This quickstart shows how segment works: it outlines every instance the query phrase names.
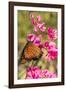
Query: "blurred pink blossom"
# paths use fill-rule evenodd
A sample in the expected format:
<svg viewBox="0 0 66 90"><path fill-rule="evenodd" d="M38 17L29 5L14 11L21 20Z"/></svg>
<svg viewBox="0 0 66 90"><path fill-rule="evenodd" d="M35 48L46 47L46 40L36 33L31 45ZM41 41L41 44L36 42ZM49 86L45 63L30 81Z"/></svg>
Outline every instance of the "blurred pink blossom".
<svg viewBox="0 0 66 90"><path fill-rule="evenodd" d="M36 37L33 43L37 46L40 46L42 37L41 33L40 35L36 36Z"/></svg>
<svg viewBox="0 0 66 90"><path fill-rule="evenodd" d="M41 70L41 69L36 66L34 67L29 67L27 71L27 78L33 79L37 79L40 78Z"/></svg>
<svg viewBox="0 0 66 90"><path fill-rule="evenodd" d="M58 49L56 48L51 48L53 49L48 49L48 53L46 57L45 57L49 62L56 59L58 55Z"/></svg>
<svg viewBox="0 0 66 90"><path fill-rule="evenodd" d="M28 34L27 39L27 40L32 42L33 41L34 41L36 37L35 34Z"/></svg>
<svg viewBox="0 0 66 90"><path fill-rule="evenodd" d="M28 34L27 39L29 41L33 42L33 44L37 45L35 46L40 46L41 42L42 36L41 34L37 36L34 34Z"/></svg>
<svg viewBox="0 0 66 90"><path fill-rule="evenodd" d="M55 42L50 41L52 42L46 41L43 43L43 47L48 49L55 48L56 48L56 46Z"/></svg>
<svg viewBox="0 0 66 90"><path fill-rule="evenodd" d="M44 49L45 48L48 48L49 46L49 42L47 41L46 40L43 44Z"/></svg>
<svg viewBox="0 0 66 90"><path fill-rule="evenodd" d="M37 16L37 21L40 22L41 20L41 16Z"/></svg>
<svg viewBox="0 0 66 90"><path fill-rule="evenodd" d="M49 49L48 52L51 58L52 59L56 59L58 55L58 49L56 48L51 48L53 49Z"/></svg>
<svg viewBox="0 0 66 90"><path fill-rule="evenodd" d="M51 41L49 44L48 49L56 48L56 43Z"/></svg>
<svg viewBox="0 0 66 90"><path fill-rule="evenodd" d="M55 73L51 72L50 71L46 69L47 70L42 70L42 74L41 77L44 78L56 78L57 76Z"/></svg>
<svg viewBox="0 0 66 90"><path fill-rule="evenodd" d="M36 37L33 43L37 46L39 46L41 41L40 42L40 38L38 37Z"/></svg>
<svg viewBox="0 0 66 90"><path fill-rule="evenodd" d="M30 15L31 21L34 26L34 31L37 32L39 30L43 32L44 32L46 28L44 23L41 23L41 16L37 16L37 18L36 20L32 14L31 17Z"/></svg>
<svg viewBox="0 0 66 90"><path fill-rule="evenodd" d="M46 41L43 45L44 48L46 48L48 53L47 54L45 58L49 61L55 60L57 58L58 54L58 50L56 46L55 42L50 41L52 42Z"/></svg>
<svg viewBox="0 0 66 90"><path fill-rule="evenodd" d="M54 40L57 39L57 30L54 29L50 27L48 29L48 37L50 40Z"/></svg>
<svg viewBox="0 0 66 90"><path fill-rule="evenodd" d="M29 67L27 71L27 74L26 78L28 79L32 79L45 78L56 78L56 74L47 70L48 69L44 70L41 70L39 67L35 66L33 67Z"/></svg>
<svg viewBox="0 0 66 90"><path fill-rule="evenodd" d="M36 20L35 20L33 15L31 13L30 18L33 25L36 25Z"/></svg>
<svg viewBox="0 0 66 90"><path fill-rule="evenodd" d="M44 23L37 23L37 27L43 32L44 32L46 28Z"/></svg>

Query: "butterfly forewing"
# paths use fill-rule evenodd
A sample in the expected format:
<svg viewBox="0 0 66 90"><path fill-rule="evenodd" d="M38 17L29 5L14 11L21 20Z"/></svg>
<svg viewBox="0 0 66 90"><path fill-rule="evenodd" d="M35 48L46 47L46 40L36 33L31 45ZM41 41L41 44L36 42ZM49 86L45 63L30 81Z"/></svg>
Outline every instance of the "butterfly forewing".
<svg viewBox="0 0 66 90"><path fill-rule="evenodd" d="M23 51L22 56L22 62L24 59L24 63L26 59L27 62L27 60L38 59L39 59L39 58L42 54L41 49L37 46L32 43L29 42L28 45L27 43Z"/></svg>

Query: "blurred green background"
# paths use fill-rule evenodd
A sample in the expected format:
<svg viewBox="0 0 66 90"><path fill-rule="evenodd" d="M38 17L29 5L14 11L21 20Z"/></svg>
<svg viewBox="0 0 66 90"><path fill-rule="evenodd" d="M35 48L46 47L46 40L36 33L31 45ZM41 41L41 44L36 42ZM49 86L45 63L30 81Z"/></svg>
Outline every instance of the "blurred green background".
<svg viewBox="0 0 66 90"><path fill-rule="evenodd" d="M30 18L30 14L33 14L35 17L35 19L37 15L38 17L40 15L42 18L42 20L40 20L46 24L46 31L42 34L44 34L44 37L43 41L46 41L47 39L47 34L45 34L47 32L47 28L50 27L58 29L57 28L57 13L55 12L42 12L38 11L40 12L36 11L28 11L18 10L18 57L20 57L20 55L22 51L22 50L24 47L27 41L26 38L29 33L34 33L33 28L34 28L31 22ZM37 66L41 66L43 69L48 68L45 66L49 65L49 70L54 72L58 71L56 70L56 66L57 62L52 62L49 64L48 65L46 61L41 61L43 62L39 62L37 65ZM25 64L23 65L21 65L17 68L19 68L18 73L18 78L21 79L25 78L26 68L25 69ZM33 61L31 61L29 65L32 65L33 63ZM57 41L55 41L56 43L57 45Z"/></svg>

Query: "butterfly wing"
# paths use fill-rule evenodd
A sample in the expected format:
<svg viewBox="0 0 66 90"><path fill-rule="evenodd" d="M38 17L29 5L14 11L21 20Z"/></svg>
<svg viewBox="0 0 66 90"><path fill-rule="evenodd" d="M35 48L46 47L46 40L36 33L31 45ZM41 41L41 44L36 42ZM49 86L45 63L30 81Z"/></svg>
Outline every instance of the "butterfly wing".
<svg viewBox="0 0 66 90"><path fill-rule="evenodd" d="M40 48L32 43L29 43L27 47L25 49L24 54L25 58L29 60L34 59L40 58L38 57L41 55L41 51Z"/></svg>
<svg viewBox="0 0 66 90"><path fill-rule="evenodd" d="M27 42L27 43L24 48L21 55L21 63L25 63L27 60L31 60L34 59L32 60L36 59L36 60L40 58L42 55L41 49L37 46L35 45L31 42Z"/></svg>

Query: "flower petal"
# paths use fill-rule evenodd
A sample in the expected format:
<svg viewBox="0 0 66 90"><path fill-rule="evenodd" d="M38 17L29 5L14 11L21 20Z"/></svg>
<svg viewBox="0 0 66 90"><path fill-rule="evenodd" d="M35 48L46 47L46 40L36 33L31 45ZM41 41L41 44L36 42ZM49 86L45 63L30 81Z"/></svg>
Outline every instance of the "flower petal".
<svg viewBox="0 0 66 90"><path fill-rule="evenodd" d="M35 34L28 34L27 39L29 41L34 41L35 37L36 37Z"/></svg>
<svg viewBox="0 0 66 90"><path fill-rule="evenodd" d="M33 43L38 46L40 45L40 38L38 37L36 37Z"/></svg>
<svg viewBox="0 0 66 90"><path fill-rule="evenodd" d="M40 22L41 20L41 16L37 16L37 21Z"/></svg>

